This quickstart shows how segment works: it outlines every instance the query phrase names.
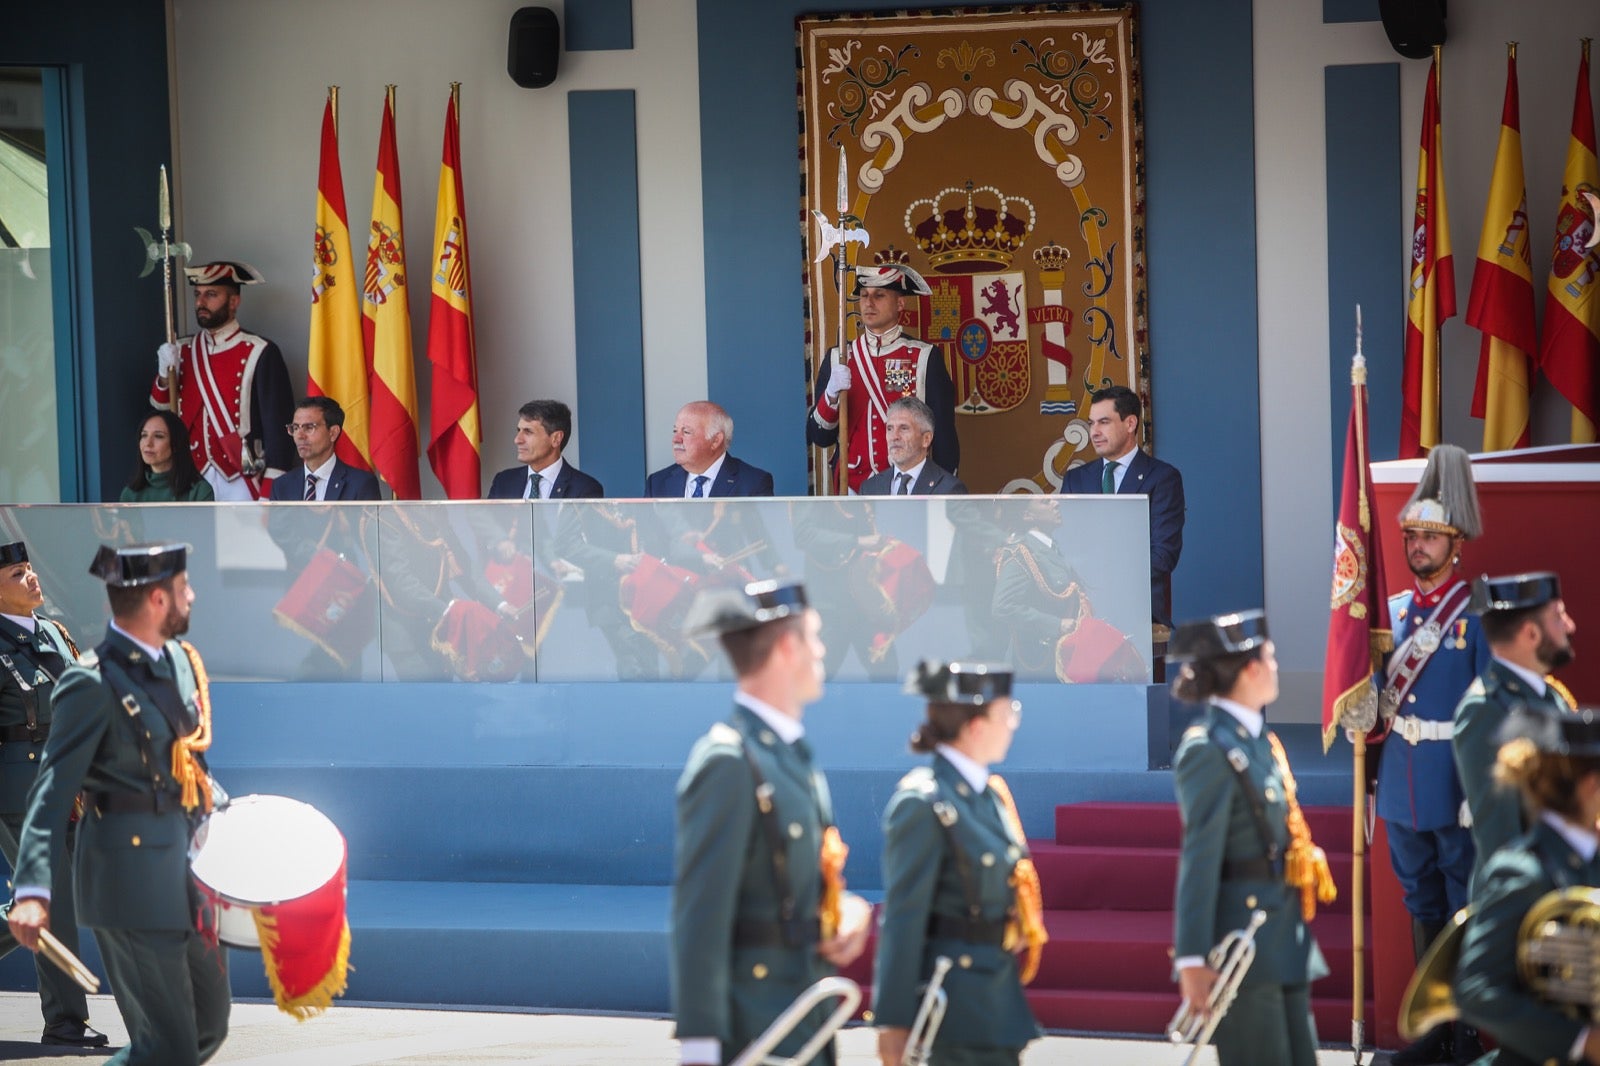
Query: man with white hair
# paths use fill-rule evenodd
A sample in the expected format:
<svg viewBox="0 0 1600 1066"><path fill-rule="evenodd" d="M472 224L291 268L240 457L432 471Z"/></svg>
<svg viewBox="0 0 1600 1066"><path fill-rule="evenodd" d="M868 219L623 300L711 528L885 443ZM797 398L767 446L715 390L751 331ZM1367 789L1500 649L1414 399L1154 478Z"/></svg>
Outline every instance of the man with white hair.
<svg viewBox="0 0 1600 1066"><path fill-rule="evenodd" d="M740 460L727 452L733 438L733 419L720 405L705 400L689 402L681 408L675 420L672 437L674 464L648 475L645 496L652 498L685 498L763 496L774 496L774 482L770 473Z"/></svg>

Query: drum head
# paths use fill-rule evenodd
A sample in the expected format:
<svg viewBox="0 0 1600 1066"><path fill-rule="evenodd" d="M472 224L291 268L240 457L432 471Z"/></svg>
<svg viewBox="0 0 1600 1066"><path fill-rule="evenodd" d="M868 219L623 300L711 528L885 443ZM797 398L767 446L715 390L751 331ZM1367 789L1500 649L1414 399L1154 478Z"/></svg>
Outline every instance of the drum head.
<svg viewBox="0 0 1600 1066"><path fill-rule="evenodd" d="M344 837L329 819L308 804L281 796L252 795L233 799L227 807L208 816L196 832L190 850L191 869L195 878L225 900L245 904L276 904L300 898L325 885L336 876L346 857Z"/></svg>

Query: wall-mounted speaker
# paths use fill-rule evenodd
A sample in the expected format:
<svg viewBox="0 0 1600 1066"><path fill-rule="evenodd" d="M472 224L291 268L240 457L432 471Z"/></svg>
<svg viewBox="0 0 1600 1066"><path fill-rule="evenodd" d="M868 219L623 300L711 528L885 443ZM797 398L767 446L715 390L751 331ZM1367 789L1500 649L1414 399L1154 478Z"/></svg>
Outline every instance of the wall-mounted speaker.
<svg viewBox="0 0 1600 1066"><path fill-rule="evenodd" d="M557 76L560 52L560 29L557 17L550 8L526 7L515 12L511 20L508 41L508 72L514 83L526 88L540 88L550 85Z"/></svg>
<svg viewBox="0 0 1600 1066"><path fill-rule="evenodd" d="M1446 39L1446 0L1379 0L1379 10L1383 25L1394 49L1402 56L1413 59L1430 57L1434 46L1443 44Z"/></svg>

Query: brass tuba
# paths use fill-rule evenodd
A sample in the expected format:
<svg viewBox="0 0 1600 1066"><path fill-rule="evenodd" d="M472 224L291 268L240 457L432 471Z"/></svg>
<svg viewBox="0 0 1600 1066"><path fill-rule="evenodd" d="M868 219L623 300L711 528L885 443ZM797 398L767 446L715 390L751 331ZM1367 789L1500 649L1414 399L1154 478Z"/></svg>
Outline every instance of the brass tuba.
<svg viewBox="0 0 1600 1066"><path fill-rule="evenodd" d="M1457 1020L1459 1012L1453 997L1452 987L1470 907L1464 907L1455 914L1427 950L1411 976L1402 999L1398 1026L1402 1039L1416 1041L1437 1026Z"/></svg>

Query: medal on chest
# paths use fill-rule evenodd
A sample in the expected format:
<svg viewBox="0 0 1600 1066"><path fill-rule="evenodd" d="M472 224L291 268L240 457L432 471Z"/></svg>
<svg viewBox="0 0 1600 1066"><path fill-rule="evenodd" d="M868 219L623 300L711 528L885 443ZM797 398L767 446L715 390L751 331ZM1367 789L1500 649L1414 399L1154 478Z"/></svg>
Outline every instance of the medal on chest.
<svg viewBox="0 0 1600 1066"><path fill-rule="evenodd" d="M911 392L914 388L915 376L915 361L906 359L891 358L885 361L883 376L886 390L903 393Z"/></svg>
<svg viewBox="0 0 1600 1066"><path fill-rule="evenodd" d="M1430 654L1438 648L1441 640L1441 629L1436 621L1430 621L1419 629L1414 638L1415 647L1424 654Z"/></svg>

